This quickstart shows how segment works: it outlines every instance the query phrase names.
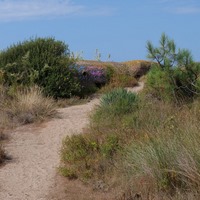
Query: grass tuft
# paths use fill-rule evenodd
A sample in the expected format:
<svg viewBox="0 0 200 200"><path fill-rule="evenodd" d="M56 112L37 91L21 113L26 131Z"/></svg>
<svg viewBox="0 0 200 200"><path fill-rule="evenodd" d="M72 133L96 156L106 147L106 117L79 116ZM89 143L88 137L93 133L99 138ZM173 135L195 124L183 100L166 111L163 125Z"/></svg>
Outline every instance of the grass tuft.
<svg viewBox="0 0 200 200"><path fill-rule="evenodd" d="M4 118L14 123L23 124L32 123L38 121L40 121L48 117L52 117L55 113L55 104L52 98L46 97L43 96L42 91L40 88L35 86L36 87L26 88L15 91L15 92L10 99L5 100L1 106L2 113L4 116Z"/></svg>

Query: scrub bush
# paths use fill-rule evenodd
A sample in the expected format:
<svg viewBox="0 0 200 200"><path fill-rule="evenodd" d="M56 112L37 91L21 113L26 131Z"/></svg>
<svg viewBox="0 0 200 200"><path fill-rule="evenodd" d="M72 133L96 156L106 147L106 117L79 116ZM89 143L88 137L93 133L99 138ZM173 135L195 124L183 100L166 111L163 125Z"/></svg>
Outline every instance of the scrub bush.
<svg viewBox="0 0 200 200"><path fill-rule="evenodd" d="M30 86L35 84L40 86L44 88L44 92L48 95L50 95L56 98L70 97L74 93L80 92L79 81L77 78L77 72L75 69L71 69L70 66L74 64L75 60L70 54L68 47L65 43L61 41L57 41L53 38L35 38L16 44L1 52L0 57L0 68L3 73L3 77L2 78L5 85L11 86L15 85Z"/></svg>
<svg viewBox="0 0 200 200"><path fill-rule="evenodd" d="M109 167L113 164L112 162L115 156L120 149L119 138L117 135L111 134L103 136L99 133L95 134L89 132L82 135L74 135L70 137L66 137L63 141L62 152L62 165L60 168L60 172L65 176L71 179L74 178L79 178L83 180L87 180L93 178L99 174L106 173L106 171L109 171Z"/></svg>
<svg viewBox="0 0 200 200"><path fill-rule="evenodd" d="M136 94L131 92L129 92L126 90L121 88L117 88L112 91L102 96L100 106L100 110L107 110L107 112L112 114L113 115L119 115L127 113L131 113L138 105L138 98Z"/></svg>

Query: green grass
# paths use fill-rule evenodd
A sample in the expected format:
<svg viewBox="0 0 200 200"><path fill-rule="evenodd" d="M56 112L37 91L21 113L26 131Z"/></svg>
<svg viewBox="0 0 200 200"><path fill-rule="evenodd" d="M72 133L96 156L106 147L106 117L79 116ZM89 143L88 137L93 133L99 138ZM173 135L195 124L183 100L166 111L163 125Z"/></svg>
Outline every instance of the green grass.
<svg viewBox="0 0 200 200"><path fill-rule="evenodd" d="M126 90L122 88L118 88L114 89L109 93L103 95L101 99L100 106L100 112L106 112L111 114L109 115L115 115L113 116L124 114L133 112L134 109L137 109L138 101L139 101L136 94L129 92Z"/></svg>

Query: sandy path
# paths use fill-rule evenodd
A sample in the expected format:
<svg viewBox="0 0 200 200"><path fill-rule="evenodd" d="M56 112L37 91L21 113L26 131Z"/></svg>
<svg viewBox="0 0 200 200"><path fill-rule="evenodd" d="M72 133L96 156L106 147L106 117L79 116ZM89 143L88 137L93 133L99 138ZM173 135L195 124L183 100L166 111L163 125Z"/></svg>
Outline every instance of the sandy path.
<svg viewBox="0 0 200 200"><path fill-rule="evenodd" d="M60 118L56 118L39 126L33 125L24 126L16 129L14 132L10 133L10 140L6 147L6 151L13 157L12 161L8 163L0 169L0 200L50 200L49 194L55 186L55 179L60 160L59 152L62 140L66 135L70 135L74 133L81 132L84 127L88 124L88 116L90 112L99 101L96 99L84 105L74 106L58 110L61 117ZM139 86L134 88L135 91L141 90L143 87L142 83Z"/></svg>
<svg viewBox="0 0 200 200"><path fill-rule="evenodd" d="M97 101L96 99L84 105L74 106L58 110L61 116L61 119L56 118L42 125L43 127L25 126L18 128L15 132L11 133L11 139L9 143L6 147L6 151L15 159L0 169L0 200L42 200L47 199L49 189L54 180L56 169L59 165L59 150L61 146L61 142L65 135L70 135L75 132L79 132L88 124L88 114L92 109Z"/></svg>

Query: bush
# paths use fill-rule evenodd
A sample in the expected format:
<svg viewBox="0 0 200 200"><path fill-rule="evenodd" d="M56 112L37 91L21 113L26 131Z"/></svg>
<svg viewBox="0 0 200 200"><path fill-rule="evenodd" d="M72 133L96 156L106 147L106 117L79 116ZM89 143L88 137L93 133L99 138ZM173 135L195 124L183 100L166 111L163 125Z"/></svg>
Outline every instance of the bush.
<svg viewBox="0 0 200 200"><path fill-rule="evenodd" d="M94 179L100 174L104 174L108 171L117 152L120 148L119 140L118 136L110 134L102 137L99 133L95 135L89 132L82 135L74 135L71 137L66 137L63 142L62 151L62 167L60 167L60 170L63 175L71 179L74 178L79 178L83 180Z"/></svg>
<svg viewBox="0 0 200 200"><path fill-rule="evenodd" d="M12 63L8 63L4 69L3 67L2 74L2 80L1 82L7 85L12 86L22 85L29 86L33 85L37 80L39 75L38 71L33 69L31 66L29 59L29 52L28 52L17 62Z"/></svg>
<svg viewBox="0 0 200 200"><path fill-rule="evenodd" d="M57 66L51 67L46 65L42 71L43 74L45 74L45 78L43 80L42 86L43 86L45 94L51 96L55 98L68 98L74 95L79 94L80 90L80 84L78 79L78 75L75 69L70 69L68 66L67 62L64 62Z"/></svg>
<svg viewBox="0 0 200 200"><path fill-rule="evenodd" d="M59 64L61 59L66 56L68 57L70 56L70 52L67 45L61 41L57 41L53 38L32 38L34 39L27 40L23 42L20 42L11 46L7 49L1 52L0 57L0 68L5 68L7 64L17 63L21 62L22 57L29 53L29 56L30 68L36 70L40 72L43 68L45 64L49 66L55 66ZM39 77L41 82L43 77Z"/></svg>
<svg viewBox="0 0 200 200"><path fill-rule="evenodd" d="M69 67L75 63L75 59L70 56L70 52L67 45L61 41L57 41L53 38L34 38L12 46L0 53L0 67L3 72L3 78L4 84L17 86L18 85L30 86L36 84L44 88L45 93L50 95L56 98L70 97L72 93L76 93L80 91L79 85L79 81L77 77L77 71L73 69Z"/></svg>
<svg viewBox="0 0 200 200"><path fill-rule="evenodd" d="M104 70L102 66L95 66L91 65L87 66L79 65L76 65L72 66L72 69L76 69L78 72L78 77L80 85L80 91L76 94L79 95L80 97L84 97L94 93L100 88L106 84L107 80L105 69Z"/></svg>
<svg viewBox="0 0 200 200"><path fill-rule="evenodd" d="M100 106L100 110L107 110L108 113L116 116L119 115L133 112L133 110L137 108L138 104L138 98L136 94L131 92L128 92L127 90L120 88L116 88L118 89L115 89L109 93L106 94L102 96Z"/></svg>
<svg viewBox="0 0 200 200"><path fill-rule="evenodd" d="M106 84L107 80L105 70L103 68L95 66L86 66L88 67L84 67L83 71L82 69L82 74L81 79L82 81L87 83L90 82L94 83L98 86L100 87L102 85Z"/></svg>
<svg viewBox="0 0 200 200"><path fill-rule="evenodd" d="M66 176L70 178L73 173L74 178L80 176L80 173L83 176L88 173L91 167L91 156L96 147L95 142L91 141L86 137L82 135L74 135L71 137L66 137L64 141L63 142L62 155L62 159L67 165L67 166L62 168L62 171L64 171Z"/></svg>

